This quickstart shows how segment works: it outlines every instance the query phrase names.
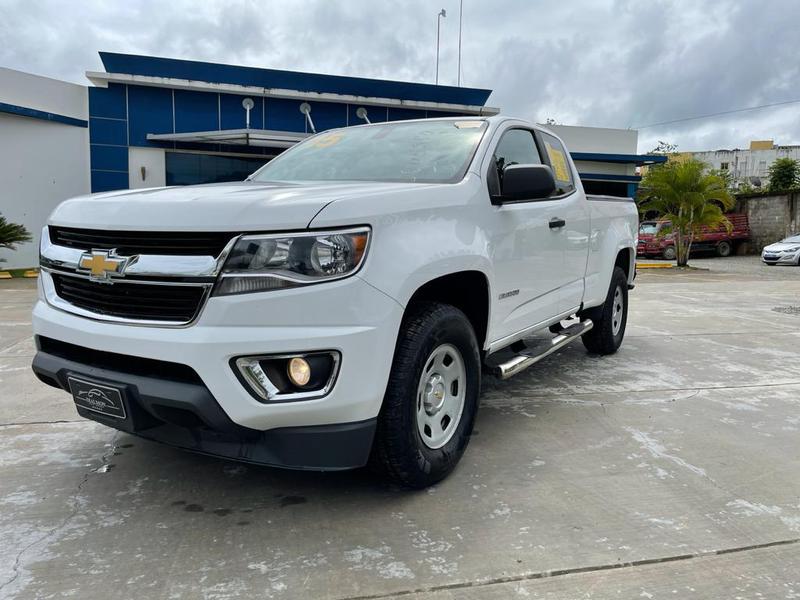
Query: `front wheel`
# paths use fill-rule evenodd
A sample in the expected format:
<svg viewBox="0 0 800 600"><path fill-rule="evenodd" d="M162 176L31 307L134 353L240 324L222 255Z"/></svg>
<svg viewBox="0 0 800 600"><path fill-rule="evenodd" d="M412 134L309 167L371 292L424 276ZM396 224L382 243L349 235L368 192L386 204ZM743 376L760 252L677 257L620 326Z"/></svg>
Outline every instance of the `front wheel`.
<svg viewBox="0 0 800 600"><path fill-rule="evenodd" d="M481 373L479 347L471 324L463 312L452 306L433 302L426 302L410 308L401 326L391 372L380 415L371 457L372 466L395 482L409 488L425 488L445 478L456 466L468 444L477 412Z"/></svg>
<svg viewBox="0 0 800 600"><path fill-rule="evenodd" d="M585 348L591 353L604 355L615 353L622 344L626 327L628 308L628 282L624 271L619 267L615 267L605 302L600 306L584 311L581 315L590 318L593 322L593 328L581 337Z"/></svg>
<svg viewBox="0 0 800 600"><path fill-rule="evenodd" d="M722 241L717 244L717 254L721 257L729 257L732 251L732 248L730 243L726 241Z"/></svg>
<svg viewBox="0 0 800 600"><path fill-rule="evenodd" d="M663 258L667 260L674 260L676 257L676 250L674 246L668 246L664 248L662 254Z"/></svg>

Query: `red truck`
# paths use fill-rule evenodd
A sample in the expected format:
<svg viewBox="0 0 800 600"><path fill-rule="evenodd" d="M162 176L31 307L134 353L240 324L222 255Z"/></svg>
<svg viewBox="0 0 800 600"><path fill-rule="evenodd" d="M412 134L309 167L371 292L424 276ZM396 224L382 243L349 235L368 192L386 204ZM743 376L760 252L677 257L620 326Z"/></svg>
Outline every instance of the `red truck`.
<svg viewBox="0 0 800 600"><path fill-rule="evenodd" d="M738 244L749 239L750 231L748 219L746 214L727 214L726 216L732 226L729 232L724 224L714 228L703 227L693 241L691 252L714 251L720 256L729 256ZM665 220L657 221L644 221L640 223L638 238L637 255L647 257L660 257L670 260L675 259L676 253L673 236L670 230L670 222Z"/></svg>

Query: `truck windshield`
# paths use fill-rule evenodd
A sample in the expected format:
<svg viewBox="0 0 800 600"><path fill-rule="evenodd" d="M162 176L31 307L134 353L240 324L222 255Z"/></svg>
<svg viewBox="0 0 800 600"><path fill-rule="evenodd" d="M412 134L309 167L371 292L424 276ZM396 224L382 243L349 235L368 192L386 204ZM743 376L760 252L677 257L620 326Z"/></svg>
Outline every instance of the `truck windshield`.
<svg viewBox="0 0 800 600"><path fill-rule="evenodd" d="M640 224L639 233L644 234L655 234L657 230L657 223L653 222L644 222Z"/></svg>
<svg viewBox="0 0 800 600"><path fill-rule="evenodd" d="M487 126L486 121L474 119L401 122L339 129L319 134L287 150L250 177L254 181L359 181L441 183L455 182L462 179Z"/></svg>

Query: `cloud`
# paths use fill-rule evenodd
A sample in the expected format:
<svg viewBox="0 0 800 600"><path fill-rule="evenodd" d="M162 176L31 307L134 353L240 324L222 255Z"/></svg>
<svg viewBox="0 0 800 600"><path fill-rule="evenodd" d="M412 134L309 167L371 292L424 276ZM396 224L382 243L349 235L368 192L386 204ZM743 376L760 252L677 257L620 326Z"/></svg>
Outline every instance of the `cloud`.
<svg viewBox="0 0 800 600"><path fill-rule="evenodd" d="M551 117L562 123L625 128L799 98L800 63L794 57L795 24L800 21L800 4L795 0L772 0L767 7L757 0L704 2L681 0L584 0L558 1L500 0L491 3L464 0L462 83L495 90L489 102L507 113L538 121ZM0 0L0 65L84 83L84 71L101 69L97 51L105 50L336 74L429 82L434 78L436 13L443 6L449 15L442 21L440 83L456 84L459 0L401 0L331 2L327 0L191 2L144 0L128 3L93 0L67 4L54 0ZM639 150L648 150L659 138L677 143L682 150L746 146L751 138L774 138L779 144L800 143L800 104L641 129Z"/></svg>

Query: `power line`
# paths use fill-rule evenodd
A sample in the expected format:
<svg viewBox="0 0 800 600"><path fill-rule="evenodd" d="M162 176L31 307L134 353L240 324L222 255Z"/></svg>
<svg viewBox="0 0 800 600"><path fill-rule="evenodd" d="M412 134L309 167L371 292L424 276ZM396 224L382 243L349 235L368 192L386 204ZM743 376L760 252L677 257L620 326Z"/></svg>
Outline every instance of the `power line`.
<svg viewBox="0 0 800 600"><path fill-rule="evenodd" d="M719 112L696 116L677 119L649 124L633 128L635 129L642 129L671 124L695 120L705 119L720 116L749 111L787 105L789 104L800 103L800 99L799 99L749 107Z"/></svg>

